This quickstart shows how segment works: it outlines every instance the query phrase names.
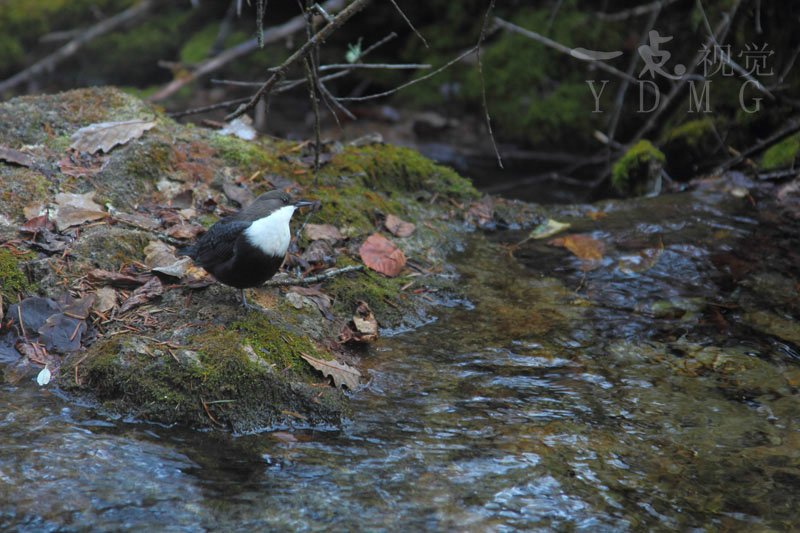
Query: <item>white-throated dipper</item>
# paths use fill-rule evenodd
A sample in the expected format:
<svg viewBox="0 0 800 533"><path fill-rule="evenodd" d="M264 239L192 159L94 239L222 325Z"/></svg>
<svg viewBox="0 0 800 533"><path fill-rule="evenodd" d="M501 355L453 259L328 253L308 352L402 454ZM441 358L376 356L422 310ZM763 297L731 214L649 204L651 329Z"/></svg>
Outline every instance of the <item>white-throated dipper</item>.
<svg viewBox="0 0 800 533"><path fill-rule="evenodd" d="M238 212L217 222L193 245L176 253L191 257L197 265L203 268L221 283L240 289L243 307L251 307L245 300L244 289L259 286L276 274L283 262L291 239L290 220L296 208L305 205L311 205L311 202L295 201L284 191L274 190L260 195L249 205Z"/></svg>

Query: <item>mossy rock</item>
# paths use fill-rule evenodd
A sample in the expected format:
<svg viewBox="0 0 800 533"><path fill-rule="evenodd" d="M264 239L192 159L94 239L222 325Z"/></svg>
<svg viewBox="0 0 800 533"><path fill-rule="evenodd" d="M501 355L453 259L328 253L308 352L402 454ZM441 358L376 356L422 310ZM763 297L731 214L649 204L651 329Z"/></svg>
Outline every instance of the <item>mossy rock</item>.
<svg viewBox="0 0 800 533"><path fill-rule="evenodd" d="M626 152L614 165L612 169L612 185L620 194L631 196L640 196L660 190L661 171L666 160L665 155L660 151L649 141L644 139L629 148Z"/></svg>
<svg viewBox="0 0 800 533"><path fill-rule="evenodd" d="M800 153L800 132L787 138L766 150L762 157L761 166L763 169L768 170L785 167L791 167L795 164Z"/></svg>
<svg viewBox="0 0 800 533"><path fill-rule="evenodd" d="M110 338L91 347L85 356L73 356L64 364L59 381L65 390L96 399L105 408L113 412L129 413L134 410L141 419L167 424L181 423L196 427L221 427L240 433L254 431L293 419L304 424L339 424L347 409L341 391L328 387L314 387L304 382L289 381L281 374L284 369L272 364L262 351L246 347L237 331L213 328L194 337L184 348L173 350L148 338L134 335L122 335ZM283 337L291 337L292 333L284 332Z"/></svg>
<svg viewBox="0 0 800 533"><path fill-rule="evenodd" d="M29 254L19 255L13 253L7 249L0 249L0 292L4 303L13 302L17 302L19 297L31 293L34 288L21 266L21 262L32 257Z"/></svg>

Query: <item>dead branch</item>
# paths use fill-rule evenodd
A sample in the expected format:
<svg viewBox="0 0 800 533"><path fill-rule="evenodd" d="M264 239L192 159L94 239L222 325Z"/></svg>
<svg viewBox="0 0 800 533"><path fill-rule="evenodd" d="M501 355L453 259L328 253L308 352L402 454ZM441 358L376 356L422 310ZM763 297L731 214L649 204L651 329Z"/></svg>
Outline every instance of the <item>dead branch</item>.
<svg viewBox="0 0 800 533"><path fill-rule="evenodd" d="M786 127L767 138L759 142L738 154L737 156L727 161L715 169L714 173L718 174L730 169L743 162L750 157L759 153L780 142L790 136L800 131L800 123L790 119Z"/></svg>
<svg viewBox="0 0 800 533"><path fill-rule="evenodd" d="M597 19L604 21L620 21L639 16L661 9L679 1L677 0L657 0L657 1L647 4L624 10L614 13L607 13L599 12L594 15Z"/></svg>
<svg viewBox="0 0 800 533"><path fill-rule="evenodd" d="M495 5L495 0L491 0L485 15L476 50L479 77L480 81L483 107L487 129L492 145L496 155L499 168L503 169L503 163L493 133L491 125L491 118L489 113L481 57L481 46L485 39L490 15Z"/></svg>
<svg viewBox="0 0 800 533"><path fill-rule="evenodd" d="M414 26L405 14L394 0L389 0L393 5L407 24L417 36L423 43L427 49L429 46L426 40L421 34Z"/></svg>
<svg viewBox="0 0 800 533"><path fill-rule="evenodd" d="M339 275L350 272L363 270L364 265L353 265L326 272L318 275L305 278L277 279L273 279L266 282L263 286L271 287L280 286L303 285L308 285Z"/></svg>
<svg viewBox="0 0 800 533"><path fill-rule="evenodd" d="M237 58L258 49L258 37L255 37L238 45L228 49L211 59L204 62L196 69L187 75L175 79L150 97L149 101L160 101L197 79L221 68ZM280 26L270 28L263 33L263 43L271 43L288 37L304 28L304 19L302 15L298 15ZM328 10L338 10L344 6L346 0L330 0L323 5Z"/></svg>
<svg viewBox="0 0 800 533"><path fill-rule="evenodd" d="M647 122L643 127L639 129L629 144L632 145L640 140L655 127L662 114L669 106L683 88L687 81L701 63L704 55L702 47L695 56L690 67L686 72L672 87L670 91L661 103L658 109L651 113ZM734 16L742 0L737 0L732 7L722 18L716 29L708 38L706 43L724 41Z"/></svg>
<svg viewBox="0 0 800 533"><path fill-rule="evenodd" d="M436 75L476 51L477 46L469 49L447 63L433 71L423 76L410 81L392 89L383 92L365 96L351 97L337 97L337 100L342 101L362 101L384 97L392 94L407 87L430 78Z"/></svg>
<svg viewBox="0 0 800 533"><path fill-rule="evenodd" d="M557 50L574 58L591 63L599 69L603 70L620 78L635 83L639 81L636 78L605 63L597 60L587 55L581 54L536 32L521 27L495 16L495 23L508 30L528 37ZM656 91L646 83L645 88L652 92Z"/></svg>
<svg viewBox="0 0 800 533"><path fill-rule="evenodd" d="M141 2L122 12L96 24L60 48L52 54L44 58L28 68L6 80L0 82L0 92L7 90L46 71L50 71L60 62L76 53L83 45L104 34L146 13L153 5L153 0L142 0Z"/></svg>
<svg viewBox="0 0 800 533"><path fill-rule="evenodd" d="M272 87L282 78L289 67L306 55L349 19L368 4L371 0L355 0L336 15L333 20L318 32L302 46L291 55L272 75L253 96L249 102L240 106L237 110L227 116L225 120L231 120L241 115L255 107L256 103L267 93L271 91Z"/></svg>

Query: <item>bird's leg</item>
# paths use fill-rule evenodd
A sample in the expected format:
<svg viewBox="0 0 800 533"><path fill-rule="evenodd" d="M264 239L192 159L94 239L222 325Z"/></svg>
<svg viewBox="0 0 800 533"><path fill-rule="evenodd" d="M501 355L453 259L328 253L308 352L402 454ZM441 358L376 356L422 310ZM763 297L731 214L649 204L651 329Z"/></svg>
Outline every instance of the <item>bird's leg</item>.
<svg viewBox="0 0 800 533"><path fill-rule="evenodd" d="M259 305L255 304L251 304L247 302L245 295L245 289L240 289L241 303L244 308L254 310L263 311L263 310Z"/></svg>

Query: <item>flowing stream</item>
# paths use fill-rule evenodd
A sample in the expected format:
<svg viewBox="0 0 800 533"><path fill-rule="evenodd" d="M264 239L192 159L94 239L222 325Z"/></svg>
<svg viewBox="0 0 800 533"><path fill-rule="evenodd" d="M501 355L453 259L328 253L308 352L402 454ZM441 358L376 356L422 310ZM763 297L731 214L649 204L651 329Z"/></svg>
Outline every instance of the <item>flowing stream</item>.
<svg viewBox="0 0 800 533"><path fill-rule="evenodd" d="M435 321L414 331L385 335L365 353L362 363L370 383L352 395L355 417L342 429L287 429L241 436L164 427L117 419L74 404L31 379L0 386L0 529L6 531L537 531L783 530L800 521L794 494L800 484L799 363L796 276L776 259L764 270L742 250L763 236L763 225L745 199L723 192L705 192L562 210L578 220L570 230L606 243L601 258L589 267L563 248L525 239L527 231L474 233L454 259L466 298L441 302ZM777 238L767 238L758 252L765 261ZM734 258L753 267L742 275ZM603 217L583 216L600 209Z"/></svg>

